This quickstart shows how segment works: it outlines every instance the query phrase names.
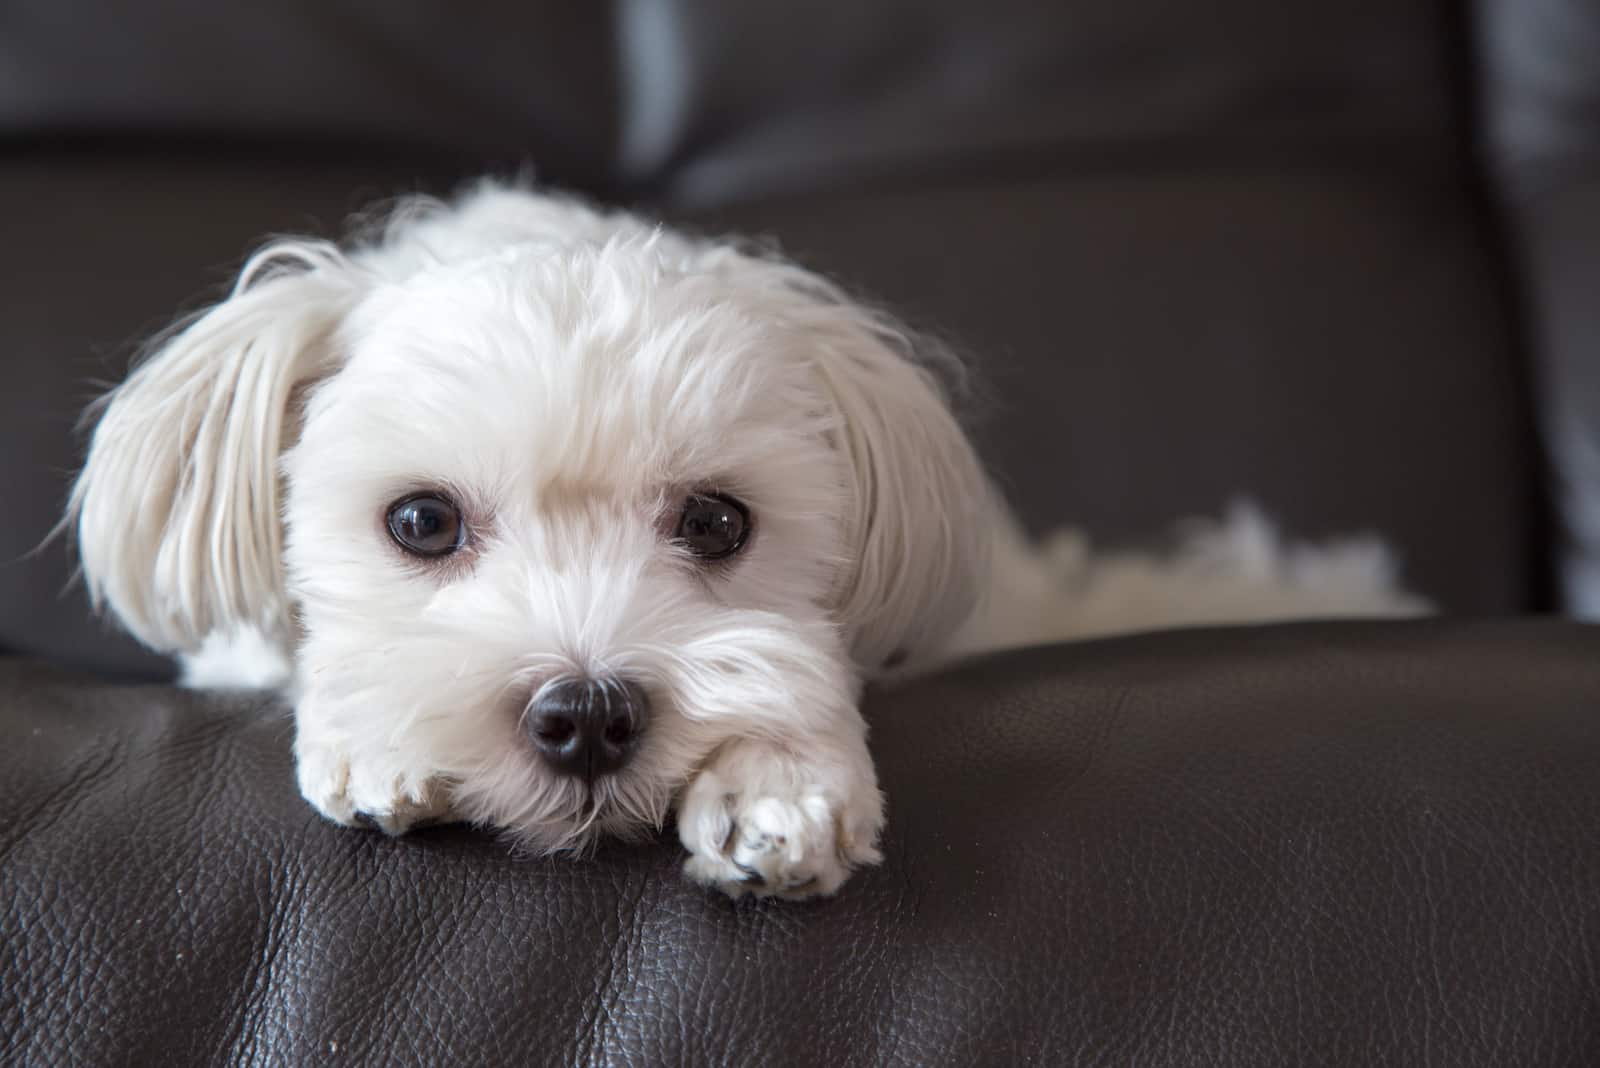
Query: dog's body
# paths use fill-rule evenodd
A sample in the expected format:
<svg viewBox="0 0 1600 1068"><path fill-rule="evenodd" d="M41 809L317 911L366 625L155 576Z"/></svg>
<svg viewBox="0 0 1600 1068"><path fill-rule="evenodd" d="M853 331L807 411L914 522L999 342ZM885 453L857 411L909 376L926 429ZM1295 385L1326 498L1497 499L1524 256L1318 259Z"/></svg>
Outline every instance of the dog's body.
<svg viewBox="0 0 1600 1068"><path fill-rule="evenodd" d="M660 825L674 803L690 875L734 893L827 894L876 852L884 813L857 703L864 680L979 649L1180 623L1419 611L1421 603L1393 590L1382 550L1366 542L1319 550L1287 548L1249 511L1196 532L1175 555L1095 557L1071 537L1037 550L1015 529L955 419L935 373L952 364L813 275L781 261L530 192L489 185L450 206L417 201L348 253L321 242L281 241L253 257L229 299L173 332L107 401L71 504L89 588L147 645L183 656L191 684L279 686L295 705L299 786L312 805L340 824L366 817L393 833L424 819L458 818L503 828L534 849L564 848Z"/></svg>

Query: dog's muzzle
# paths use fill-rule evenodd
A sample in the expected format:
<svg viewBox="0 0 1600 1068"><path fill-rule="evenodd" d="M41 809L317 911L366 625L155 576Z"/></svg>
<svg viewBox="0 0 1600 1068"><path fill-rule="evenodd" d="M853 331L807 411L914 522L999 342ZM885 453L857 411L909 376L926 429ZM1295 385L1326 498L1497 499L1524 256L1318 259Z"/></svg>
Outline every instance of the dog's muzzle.
<svg viewBox="0 0 1600 1068"><path fill-rule="evenodd" d="M646 728L649 714L649 699L645 690L635 682L615 677L559 679L542 687L534 697L524 718L524 730L545 763L555 772L591 781L622 769L632 757Z"/></svg>

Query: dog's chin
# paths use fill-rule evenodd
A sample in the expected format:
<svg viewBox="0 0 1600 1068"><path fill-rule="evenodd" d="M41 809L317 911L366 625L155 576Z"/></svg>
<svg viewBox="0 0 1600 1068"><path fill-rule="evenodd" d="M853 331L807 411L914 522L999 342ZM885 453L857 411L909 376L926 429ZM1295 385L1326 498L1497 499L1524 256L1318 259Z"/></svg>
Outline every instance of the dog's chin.
<svg viewBox="0 0 1600 1068"><path fill-rule="evenodd" d="M639 841L662 831L676 791L645 771L629 770L590 782L553 777L534 765L511 772L498 768L492 774L463 777L453 789L457 814L467 821L497 829L517 852L527 854L592 853L603 840Z"/></svg>

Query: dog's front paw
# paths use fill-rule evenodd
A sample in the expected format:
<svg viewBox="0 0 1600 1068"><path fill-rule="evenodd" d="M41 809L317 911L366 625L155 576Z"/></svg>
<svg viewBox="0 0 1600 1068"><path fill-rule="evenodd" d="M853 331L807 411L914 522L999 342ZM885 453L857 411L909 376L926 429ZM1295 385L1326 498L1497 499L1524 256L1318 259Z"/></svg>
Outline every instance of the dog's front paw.
<svg viewBox="0 0 1600 1068"><path fill-rule="evenodd" d="M736 897L748 894L794 898L833 894L857 866L882 860L876 844L883 822L883 801L865 750L846 758L817 761L764 742L736 741L724 746L691 783L678 809L679 836L690 853L684 871L692 878Z"/></svg>
<svg viewBox="0 0 1600 1068"><path fill-rule="evenodd" d="M345 826L372 825L390 835L398 835L415 826L449 818L450 784L427 768L411 766L392 751L362 751L337 743L308 743L302 740L296 746L298 784L303 797L326 818Z"/></svg>

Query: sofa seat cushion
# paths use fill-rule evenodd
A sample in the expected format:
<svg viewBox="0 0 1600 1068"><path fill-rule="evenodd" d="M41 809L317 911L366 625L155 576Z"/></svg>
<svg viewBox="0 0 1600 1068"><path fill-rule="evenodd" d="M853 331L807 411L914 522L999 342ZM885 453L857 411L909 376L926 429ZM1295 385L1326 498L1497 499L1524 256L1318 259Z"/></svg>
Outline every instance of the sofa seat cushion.
<svg viewBox="0 0 1600 1068"><path fill-rule="evenodd" d="M1599 903L1600 630L1562 622L1422 622L1174 632L1001 655L870 696L867 711L891 813L883 866L859 874L836 898L804 904L728 900L685 882L672 833L640 846L605 846L591 859L514 857L489 833L449 826L394 839L324 824L294 792L287 711L266 698L104 682L12 657L0 671L0 1062L177 1063L259 1062L793 1064L1161 1063L1520 1064L1594 1063L1600 1026L1600 945L1592 936Z"/></svg>

